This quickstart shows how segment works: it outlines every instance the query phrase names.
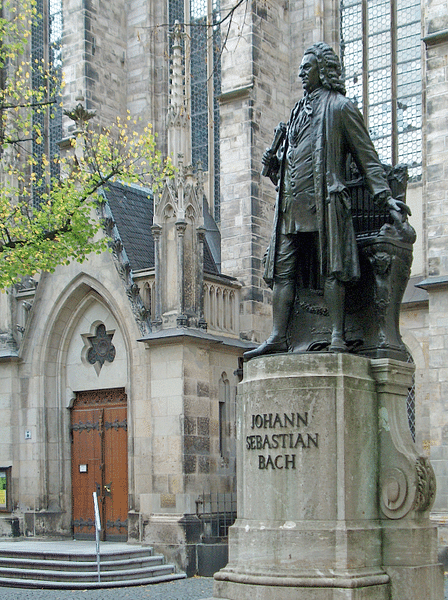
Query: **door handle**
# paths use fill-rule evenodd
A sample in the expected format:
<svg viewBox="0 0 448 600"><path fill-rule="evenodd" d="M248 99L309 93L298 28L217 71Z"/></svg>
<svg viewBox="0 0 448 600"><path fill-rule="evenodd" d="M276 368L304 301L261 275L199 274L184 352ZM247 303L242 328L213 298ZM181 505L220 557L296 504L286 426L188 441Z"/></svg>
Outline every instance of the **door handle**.
<svg viewBox="0 0 448 600"><path fill-rule="evenodd" d="M108 483L110 484L105 484L103 487L104 492L104 496L112 497L111 496L111 490L112 482Z"/></svg>

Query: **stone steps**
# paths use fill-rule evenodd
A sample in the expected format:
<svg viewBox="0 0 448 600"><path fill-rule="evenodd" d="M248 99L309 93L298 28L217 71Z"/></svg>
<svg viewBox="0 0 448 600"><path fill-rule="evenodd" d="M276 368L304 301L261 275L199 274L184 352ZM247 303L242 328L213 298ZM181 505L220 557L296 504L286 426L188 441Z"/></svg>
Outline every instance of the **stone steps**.
<svg viewBox="0 0 448 600"><path fill-rule="evenodd" d="M74 560L68 560L40 559L35 557L25 558L5 557L0 554L0 570L8 567L20 569L28 568L31 560L33 565L33 569L49 569L54 568L59 571L68 571L73 570ZM118 568L141 568L147 566L158 566L163 564L163 556L150 556L146 557L111 560L101 560L101 571L115 570ZM96 570L97 566L96 560L86 560L77 558L76 563L76 570L85 572L87 571Z"/></svg>
<svg viewBox="0 0 448 600"><path fill-rule="evenodd" d="M0 544L0 586L31 588L66 589L81 589L143 585L185 578L185 574L175 573L175 566L164 563L164 556L153 555L151 548L131 547L121 544L114 550L114 544L109 544L104 548L100 546L100 582L98 578L95 545L82 544L77 548L74 542L62 543L54 542L50 550L48 542L39 549L39 543L30 543L27 549L27 542L19 544Z"/></svg>

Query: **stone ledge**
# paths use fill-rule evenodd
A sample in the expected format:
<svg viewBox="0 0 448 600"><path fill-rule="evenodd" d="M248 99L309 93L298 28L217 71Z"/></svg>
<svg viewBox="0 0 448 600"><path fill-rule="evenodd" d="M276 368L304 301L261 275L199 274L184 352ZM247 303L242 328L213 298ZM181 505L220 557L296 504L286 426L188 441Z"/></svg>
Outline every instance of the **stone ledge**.
<svg viewBox="0 0 448 600"><path fill-rule="evenodd" d="M147 346L156 345L178 343L183 343L188 340L188 341L200 343L217 344L224 346L232 347L239 350L245 350L255 348L256 344L236 338L228 338L224 336L219 336L205 332L206 331L190 328L171 328L148 334L144 337L136 340L140 342L144 342Z"/></svg>
<svg viewBox="0 0 448 600"><path fill-rule="evenodd" d="M428 294L427 290L419 285L426 280L423 276L412 276L407 285L402 301L401 305L401 309L407 309L414 308L418 306L428 305Z"/></svg>
<svg viewBox="0 0 448 600"><path fill-rule="evenodd" d="M245 86L228 91L221 94L218 99L221 104L223 103L230 102L234 100L248 95L254 86L253 82Z"/></svg>
<svg viewBox="0 0 448 600"><path fill-rule="evenodd" d="M11 351L12 352L0 350L0 362L17 362L21 360L17 352Z"/></svg>
<svg viewBox="0 0 448 600"><path fill-rule="evenodd" d="M423 37L423 40L427 46L430 46L435 45L441 43L448 42L448 29L444 29L433 33L431 33Z"/></svg>
<svg viewBox="0 0 448 600"><path fill-rule="evenodd" d="M438 288L448 287L448 275L442 276L435 276L429 277L414 285L417 287L423 289L427 291Z"/></svg>

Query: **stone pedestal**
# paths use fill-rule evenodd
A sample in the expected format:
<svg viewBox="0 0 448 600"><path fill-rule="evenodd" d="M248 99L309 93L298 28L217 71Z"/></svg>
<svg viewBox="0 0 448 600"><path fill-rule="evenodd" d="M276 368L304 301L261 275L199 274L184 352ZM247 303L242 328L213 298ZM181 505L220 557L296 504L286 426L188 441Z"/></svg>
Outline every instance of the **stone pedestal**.
<svg viewBox="0 0 448 600"><path fill-rule="evenodd" d="M436 561L435 547L436 533L430 526L426 513L421 511L412 522L403 523L403 517L391 518L383 512L379 497L381 491L388 505L404 493L389 472L382 478L387 455L392 456L391 469L395 467L397 457L389 447L391 426L382 439L378 426L378 387L370 359L344 354L309 353L300 355L288 354L256 358L245 365L245 377L239 392L238 441L238 519L229 532L229 564L215 575L214 598L233 600L297 600L412 600L442 600L442 576ZM392 594L409 567L415 572L414 585L420 589ZM403 398L403 372L399 386L390 391L384 381L381 391ZM407 458L399 465L407 483L406 494L413 491L409 478ZM406 363L386 359L382 365L394 379L390 363L400 366ZM407 551L400 557L400 545L407 544ZM385 566L384 555L391 557ZM380 368L381 377L388 378Z"/></svg>

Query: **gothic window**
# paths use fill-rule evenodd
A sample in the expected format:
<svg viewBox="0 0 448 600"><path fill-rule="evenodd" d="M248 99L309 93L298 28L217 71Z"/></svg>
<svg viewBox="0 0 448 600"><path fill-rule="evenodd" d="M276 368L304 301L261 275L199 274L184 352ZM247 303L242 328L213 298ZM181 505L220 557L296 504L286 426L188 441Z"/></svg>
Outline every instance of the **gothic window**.
<svg viewBox="0 0 448 600"><path fill-rule="evenodd" d="M407 409L408 422L411 433L412 438L415 443L415 383L415 379L413 375L412 385L409 389L406 403Z"/></svg>
<svg viewBox="0 0 448 600"><path fill-rule="evenodd" d="M141 295L144 306L147 310L149 312L149 316L154 314L153 305L152 307L153 301L153 296L150 283L145 283L142 290L141 291Z"/></svg>
<svg viewBox="0 0 448 600"><path fill-rule="evenodd" d="M409 427L413 441L415 442L415 425L416 417L415 394L415 374L413 374L411 387L408 389L408 393L406 403L407 414ZM414 362L411 352L407 351L407 362L413 364Z"/></svg>
<svg viewBox="0 0 448 600"><path fill-rule="evenodd" d="M33 67L32 84L35 90L45 85L48 102L54 100L56 87L62 78L62 59L61 55L63 26L62 17L62 0L36 0L36 6L38 15L32 27L31 46L31 55ZM38 207L40 200L40 195L49 183L46 179L42 164L42 158L45 154L49 159L49 177L59 177L59 165L52 160L59 155L59 143L62 138L62 109L57 100L43 109L36 110L33 115L33 124L38 125L43 133L43 140L40 144L38 139L33 139L33 155L38 159L35 168L36 179L39 183L34 186L33 193L33 204ZM51 75L55 79L46 80L42 75L39 68L40 65L49 70Z"/></svg>
<svg viewBox="0 0 448 600"><path fill-rule="evenodd" d="M422 83L421 60L421 0L340 0L341 54L348 97L354 101L363 113L373 141L382 162L388 164L404 163L408 165L410 181L421 180L422 166Z"/></svg>
<svg viewBox="0 0 448 600"><path fill-rule="evenodd" d="M185 25L190 41L187 62L189 69L185 79L189 82L192 140L192 160L195 167L201 162L203 170L208 172L210 180L210 189L213 196L210 200L215 220L220 221L220 197L219 110L218 98L221 92L220 43L220 28L218 24L220 16L220 0L169 0L169 19L171 26L177 20Z"/></svg>
<svg viewBox="0 0 448 600"><path fill-rule="evenodd" d="M230 402L230 384L225 372L223 372L219 383L219 404L218 408L219 412L218 416L219 420L219 448L220 454L223 458L228 455L228 433L229 429L228 414Z"/></svg>

